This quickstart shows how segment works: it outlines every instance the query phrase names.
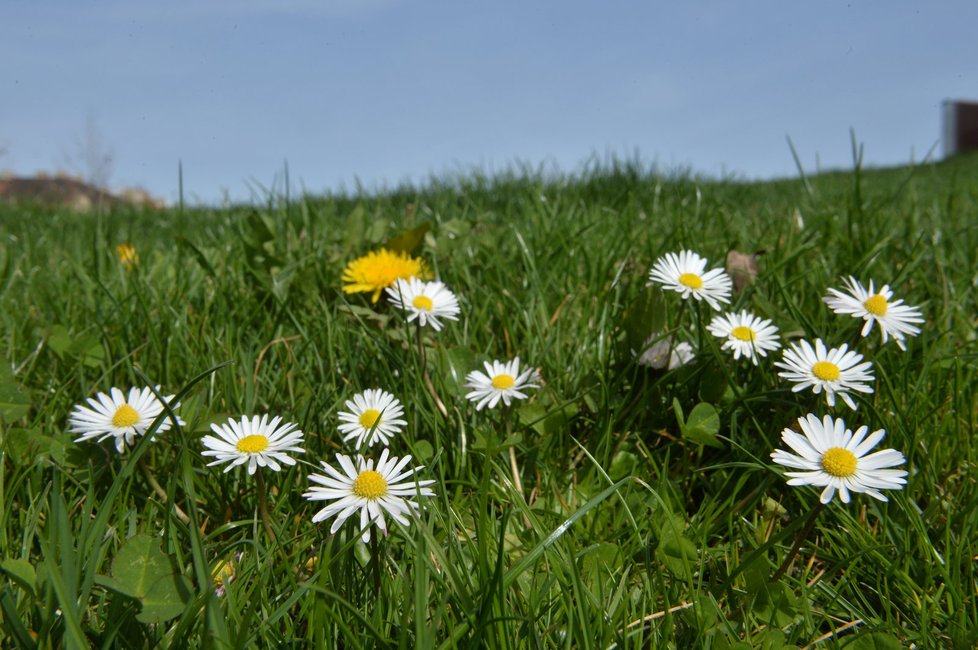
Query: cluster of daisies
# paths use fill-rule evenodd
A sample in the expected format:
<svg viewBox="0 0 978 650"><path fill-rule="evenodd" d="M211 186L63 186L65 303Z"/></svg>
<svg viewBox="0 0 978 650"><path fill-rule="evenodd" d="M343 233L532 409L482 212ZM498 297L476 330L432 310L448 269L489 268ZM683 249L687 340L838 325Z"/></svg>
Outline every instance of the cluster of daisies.
<svg viewBox="0 0 978 650"><path fill-rule="evenodd" d="M321 460L322 473L309 473L310 486L302 496L310 501L328 502L311 518L315 524L333 518L329 534L335 534L350 517L359 512L360 539L369 543L372 524L387 535L387 516L407 527L410 516L420 511L419 497L433 497L432 479L421 479L416 475L424 466L411 467L412 456L392 456L390 445L407 424L402 403L391 393L378 388L362 391L345 402L346 410L338 412L338 433L355 454L335 453L335 465ZM391 305L405 313L407 322L440 331L447 320L457 320L460 309L457 298L441 281L432 281L424 261L381 249L351 263L344 274L346 292L371 291L374 303L385 293ZM153 436L167 432L175 421L180 426L186 424L174 413L179 407L171 395L159 395L159 387L132 388L127 395L117 387L87 400L87 405L76 405L69 417L70 432L80 435L75 442L112 440L119 453L134 445L137 437L153 432ZM251 476L263 468L274 472L297 464L293 455L305 453L302 431L293 423L267 415L233 418L222 424L211 424L212 435L202 436L203 456L214 459L207 466L225 465L225 473L243 465ZM470 372L465 379L466 396L478 411L528 397L526 390L538 387L539 376L535 368L522 368L518 357L508 361L485 362L484 369ZM381 445L379 458L366 457L359 451Z"/></svg>
<svg viewBox="0 0 978 650"><path fill-rule="evenodd" d="M847 428L843 419L825 415L821 418L811 413L798 420L801 435L787 427L782 433L782 441L796 453L778 450L771 454L774 462L798 471L787 472L789 485L809 485L824 487L819 500L827 504L838 491L842 501L848 504L851 492L862 492L886 502L880 489L899 489L905 482L906 470L891 469L906 462L902 453L891 449L869 453L885 436L883 429L868 434L868 427L862 425L854 432ZM774 366L780 369L779 377L793 383L792 392L799 392L810 388L815 394L824 393L829 407L835 407L837 397L853 410L858 408L850 393L872 393L874 377L871 363L845 344L830 348L819 338L814 343L804 340L791 343ZM917 335L924 320L919 309L893 299L893 293L886 284L876 290L872 281L867 289L855 277L844 279L845 290L830 288L823 301L836 313L865 320L861 334L864 338L878 324L884 345L891 339L904 351L906 337ZM717 312L730 303L733 287L731 279L723 269L706 270L708 261L691 250L667 253L656 261L649 273L649 282L679 293L682 298L705 302ZM715 315L706 330L722 341L721 349L730 352L735 360L748 359L756 366L762 357L782 348L777 327L770 321L745 310ZM671 337L654 336L638 361L653 367L675 367L687 362L694 354L688 343L678 343Z"/></svg>

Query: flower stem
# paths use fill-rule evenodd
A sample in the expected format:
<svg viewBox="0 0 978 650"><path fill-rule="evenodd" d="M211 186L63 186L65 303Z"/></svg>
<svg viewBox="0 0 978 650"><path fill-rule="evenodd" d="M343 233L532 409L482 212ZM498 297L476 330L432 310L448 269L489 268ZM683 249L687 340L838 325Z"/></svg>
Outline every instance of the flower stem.
<svg viewBox="0 0 978 650"><path fill-rule="evenodd" d="M419 373L426 388L432 397L438 410L444 417L448 417L447 409L438 394L427 372L426 365L426 354L423 343L422 332L422 328L419 321L416 325L417 341L419 365Z"/></svg>
<svg viewBox="0 0 978 650"><path fill-rule="evenodd" d="M148 482L163 504L166 504L168 500L167 493L158 482L145 462L143 458L140 458L138 463ZM189 516L177 505L173 504L174 513L179 520L186 525L190 522Z"/></svg>
<svg viewBox="0 0 978 650"><path fill-rule="evenodd" d="M370 544L373 568L374 594L380 594L381 583L380 566L380 551L376 531L373 531L370 538Z"/></svg>
<svg viewBox="0 0 978 650"><path fill-rule="evenodd" d="M258 497L259 501L259 511L262 522L270 541L274 542L276 537L271 526L268 508L264 478L261 468L260 467L256 473Z"/></svg>
<svg viewBox="0 0 978 650"><path fill-rule="evenodd" d="M778 580L785 574L793 560L798 554L802 545L814 526L817 517L825 505L819 502L813 508L806 522L796 537L795 542L791 549L776 572L771 576L770 581L774 582Z"/></svg>
<svg viewBox="0 0 978 650"><path fill-rule="evenodd" d="M511 470L514 488L522 497L523 493L523 488L520 476L520 472L516 457L515 449L515 445L509 444L508 449ZM508 441L511 436L512 429L511 416L511 407L507 405L503 409L503 415L505 435L504 442Z"/></svg>

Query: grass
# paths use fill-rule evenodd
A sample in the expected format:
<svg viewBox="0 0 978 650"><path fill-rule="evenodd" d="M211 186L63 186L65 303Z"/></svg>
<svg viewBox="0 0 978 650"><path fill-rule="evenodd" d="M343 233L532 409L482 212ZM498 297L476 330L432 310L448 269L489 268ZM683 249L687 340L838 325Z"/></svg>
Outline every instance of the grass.
<svg viewBox="0 0 978 650"><path fill-rule="evenodd" d="M978 471L975 330L978 241L978 157L910 168L841 172L763 184L658 176L633 165L609 165L576 178L544 179L532 173L452 179L374 196L310 196L288 202L270 193L265 205L86 215L6 206L0 213L0 332L6 347L0 375L0 605L3 647L185 647L802 648L974 647L978 642ZM847 342L875 363L877 382L856 413L806 392L793 394L767 359L758 367L733 361L703 329L711 314L646 284L648 269L659 255L689 247L720 265L728 250L761 251L759 278L733 301L775 321L784 337ZM310 518L322 506L302 499L309 473L342 449L336 414L355 392L380 386L404 403L408 427L392 444L393 455L412 454L437 492L411 526L365 546L350 521L334 536ZM784 428L809 411L888 431L883 444L906 454L909 484L886 504L858 494L848 506L834 500L818 516L786 575L772 581L819 498L816 488L790 488L770 458ZM421 369L413 330L383 302L341 292L340 274L348 261L426 223L416 250L462 300L462 318L425 337L426 367ZM273 539L261 524L254 476L205 465L200 437L228 417L268 412L297 423L307 436L299 466L265 474ZM183 425L118 455L111 444L73 443L65 421L72 407L101 390L158 384L162 394L178 394ZM820 298L849 274L886 283L926 314L927 324L905 351L859 335L860 322L830 313ZM477 411L464 398L463 376L486 360L518 357L541 370L542 386L511 410ZM672 332L698 348L695 362L667 373L639 366L633 355L654 331ZM703 445L681 430L673 404L687 417L702 402L719 414L718 446ZM230 559L235 579L217 597L211 575ZM134 245L140 262L127 271L114 252L123 241ZM517 460L522 493L514 485L509 448Z"/></svg>

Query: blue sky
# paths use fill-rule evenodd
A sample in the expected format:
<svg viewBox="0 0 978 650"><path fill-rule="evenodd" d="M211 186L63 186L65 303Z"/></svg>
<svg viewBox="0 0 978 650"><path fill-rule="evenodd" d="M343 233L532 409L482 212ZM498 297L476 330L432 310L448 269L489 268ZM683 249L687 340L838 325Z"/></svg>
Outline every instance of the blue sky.
<svg viewBox="0 0 978 650"><path fill-rule="evenodd" d="M294 185L312 191L389 187L472 170L500 171L518 162L573 172L590 158L638 157L667 171L684 167L705 175L764 178L797 174L785 137L790 136L806 169L851 167L850 128L864 146L867 165L893 165L941 154L941 103L946 98L978 98L978 2L780 1L625 2L333 0L3 0L0 4L0 145L6 146L0 168L25 174L62 167L91 119L114 154L113 185L140 185L170 201L177 196L177 163L182 160L185 192L192 201L247 200L258 186L280 183L286 159Z"/></svg>

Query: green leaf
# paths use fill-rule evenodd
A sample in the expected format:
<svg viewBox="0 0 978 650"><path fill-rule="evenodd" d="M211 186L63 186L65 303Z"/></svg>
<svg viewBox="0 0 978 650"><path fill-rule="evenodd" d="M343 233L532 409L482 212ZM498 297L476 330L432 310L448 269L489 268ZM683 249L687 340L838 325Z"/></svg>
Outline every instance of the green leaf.
<svg viewBox="0 0 978 650"><path fill-rule="evenodd" d="M3 447L10 455L14 463L25 466L41 462L47 462L52 459L59 462L65 460L66 448L64 441L44 434L34 428L11 428L3 435Z"/></svg>
<svg viewBox="0 0 978 650"><path fill-rule="evenodd" d="M431 227L431 222L427 221L419 226L409 230L404 230L388 240L383 246L389 250L396 252L403 252L411 255L422 243L426 234Z"/></svg>
<svg viewBox="0 0 978 650"><path fill-rule="evenodd" d="M365 238L372 244L376 244L382 241L390 223L387 219L380 218L376 218L370 221L366 229Z"/></svg>
<svg viewBox="0 0 978 650"><path fill-rule="evenodd" d="M631 476L638 465L639 459L636 454L626 450L622 450L615 454L612 460L608 473L612 480L618 480L627 476Z"/></svg>
<svg viewBox="0 0 978 650"><path fill-rule="evenodd" d="M465 241L466 237L472 229L471 223L464 219L455 218L439 224L434 241L434 246L441 254L450 254L461 243Z"/></svg>
<svg viewBox="0 0 978 650"><path fill-rule="evenodd" d="M58 324L52 327L47 339L47 344L61 360L70 359L79 361L87 367L96 367L107 357L100 337L95 333L91 332L80 335L72 335L65 326Z"/></svg>
<svg viewBox="0 0 978 650"><path fill-rule="evenodd" d="M424 440L420 440L415 442L412 448L413 453L419 461L423 461L427 463L434 455L434 450L430 442Z"/></svg>
<svg viewBox="0 0 978 650"><path fill-rule="evenodd" d="M703 402L697 404L690 413L688 418L684 419L682 409L677 398L673 398L673 404L682 437L697 443L719 448L723 446L716 437L720 427L720 418L715 408L710 404Z"/></svg>
<svg viewBox="0 0 978 650"><path fill-rule="evenodd" d="M671 516L673 524L664 524L660 530L659 544L656 550L656 556L671 572L677 575L690 575L694 572L698 559L698 550L695 544L682 534L682 520L675 516Z"/></svg>
<svg viewBox="0 0 978 650"><path fill-rule="evenodd" d="M112 577L99 576L98 581L106 587L133 598L140 599L144 597L153 583L172 573L166 557L160 550L156 539L144 534L137 534L126 541L117 553L112 563Z"/></svg>
<svg viewBox="0 0 978 650"><path fill-rule="evenodd" d="M28 397L24 393L23 389L16 383L0 383L0 416L4 420L9 422L18 420L24 417L29 411L31 407L31 403Z"/></svg>
<svg viewBox="0 0 978 650"><path fill-rule="evenodd" d="M37 576L34 567L27 560L15 558L4 560L0 563L0 572L6 575L15 583L27 591L32 595L36 595Z"/></svg>
<svg viewBox="0 0 978 650"><path fill-rule="evenodd" d="M851 642L843 646L848 650L900 650L905 647L893 636L883 632L875 631L866 634L862 634L853 638Z"/></svg>
<svg viewBox="0 0 978 650"><path fill-rule="evenodd" d="M145 596L141 600L142 610L136 617L141 623L159 623L176 617L182 614L191 596L189 579L181 575L171 574L152 583Z"/></svg>
<svg viewBox="0 0 978 650"><path fill-rule="evenodd" d="M96 576L96 582L116 592L139 600L143 608L137 619L143 622L161 622L181 614L190 598L190 590L185 578L175 573L167 556L161 551L157 540L149 535L137 534L126 541L117 553L112 563L112 577Z"/></svg>

